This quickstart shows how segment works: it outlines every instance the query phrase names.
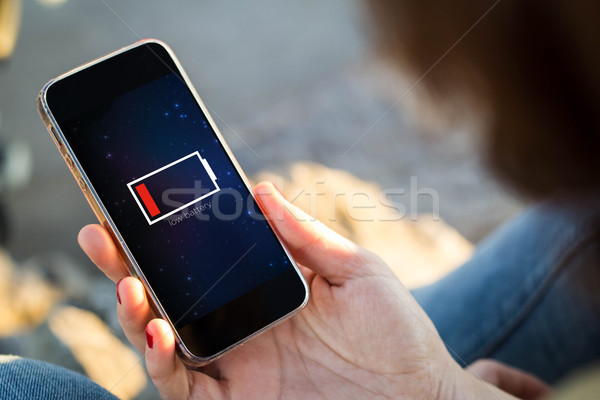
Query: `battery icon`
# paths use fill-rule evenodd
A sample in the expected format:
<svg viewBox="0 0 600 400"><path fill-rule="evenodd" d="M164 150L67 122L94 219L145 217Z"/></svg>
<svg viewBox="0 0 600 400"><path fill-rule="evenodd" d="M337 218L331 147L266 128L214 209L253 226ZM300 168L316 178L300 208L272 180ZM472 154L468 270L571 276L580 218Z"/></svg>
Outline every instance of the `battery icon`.
<svg viewBox="0 0 600 400"><path fill-rule="evenodd" d="M216 177L206 159L202 158L197 150L196 151L128 183L127 186L148 223L151 225L172 215L204 199L220 190Z"/></svg>

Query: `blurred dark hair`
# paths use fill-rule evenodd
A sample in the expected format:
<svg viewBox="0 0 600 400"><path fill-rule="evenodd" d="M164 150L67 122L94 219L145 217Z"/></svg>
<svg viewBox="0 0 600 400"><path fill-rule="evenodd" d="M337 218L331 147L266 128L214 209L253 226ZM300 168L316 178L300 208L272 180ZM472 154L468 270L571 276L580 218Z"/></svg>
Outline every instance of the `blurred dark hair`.
<svg viewBox="0 0 600 400"><path fill-rule="evenodd" d="M428 0L367 0L372 13L378 42L386 55L420 78L460 39L459 43L434 67L428 72L422 83L429 92L439 99L460 101L481 115L484 120L486 155L490 164L499 177L524 194L540 198L559 192L600 188L600 0L502 0L498 2L475 0L436 1Z"/></svg>

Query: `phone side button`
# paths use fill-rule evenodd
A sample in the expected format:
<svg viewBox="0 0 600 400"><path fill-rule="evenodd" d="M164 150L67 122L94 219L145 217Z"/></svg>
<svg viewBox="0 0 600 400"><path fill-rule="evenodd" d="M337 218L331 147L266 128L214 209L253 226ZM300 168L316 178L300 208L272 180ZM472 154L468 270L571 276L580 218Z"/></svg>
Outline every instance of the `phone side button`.
<svg viewBox="0 0 600 400"><path fill-rule="evenodd" d="M87 191L87 186L83 179L81 178L79 178L78 181L78 183L82 191L85 192Z"/></svg>
<svg viewBox="0 0 600 400"><path fill-rule="evenodd" d="M59 136L54 127L50 127L50 130L53 137L59 149L62 148L62 141L61 141Z"/></svg>
<svg viewBox="0 0 600 400"><path fill-rule="evenodd" d="M72 169L74 167L74 163L72 159L69 155L65 155L65 160L69 168Z"/></svg>

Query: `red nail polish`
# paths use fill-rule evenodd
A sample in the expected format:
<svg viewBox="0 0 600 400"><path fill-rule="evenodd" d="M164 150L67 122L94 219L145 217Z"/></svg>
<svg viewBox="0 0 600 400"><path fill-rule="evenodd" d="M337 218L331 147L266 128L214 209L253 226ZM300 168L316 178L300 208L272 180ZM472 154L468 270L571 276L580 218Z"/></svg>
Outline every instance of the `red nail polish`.
<svg viewBox="0 0 600 400"><path fill-rule="evenodd" d="M117 299L119 304L121 304L121 299L119 293L119 286L121 282L124 278L122 278L117 282L116 287L116 293Z"/></svg>
<svg viewBox="0 0 600 400"><path fill-rule="evenodd" d="M146 334L146 338L148 347L151 349L153 348L153 338L151 334L148 329L148 327L147 326L145 330Z"/></svg>

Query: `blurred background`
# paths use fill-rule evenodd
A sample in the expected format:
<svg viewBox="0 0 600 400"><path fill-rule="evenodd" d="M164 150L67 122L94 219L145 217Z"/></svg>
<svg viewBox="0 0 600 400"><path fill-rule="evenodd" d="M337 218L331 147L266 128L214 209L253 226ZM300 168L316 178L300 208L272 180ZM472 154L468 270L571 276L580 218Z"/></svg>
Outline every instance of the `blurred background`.
<svg viewBox="0 0 600 400"><path fill-rule="evenodd" d="M145 37L156 37L172 46L244 170L254 180L266 178L276 181L289 199L355 240L379 253L410 287L428 283L455 267L469 256L475 243L523 207L518 201L495 185L476 156L477 134L464 127L448 129L427 122L428 114L410 88L415 82L390 70L376 55L370 41L368 22L360 1L351 0L233 1L136 1L0 0L0 121L0 196L5 243L0 268L0 353L11 353L52 361L84 373L123 398L157 398L152 385L147 383L141 358L127 346L116 319L114 286L87 260L75 241L80 227L96 220L36 113L35 97L46 81L76 66ZM373 209L348 212L349 207L360 207L352 193L364 193L378 205ZM379 204L392 193L394 203L404 205L405 216Z"/></svg>

